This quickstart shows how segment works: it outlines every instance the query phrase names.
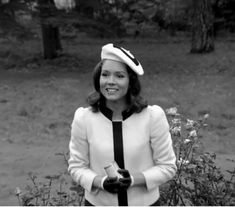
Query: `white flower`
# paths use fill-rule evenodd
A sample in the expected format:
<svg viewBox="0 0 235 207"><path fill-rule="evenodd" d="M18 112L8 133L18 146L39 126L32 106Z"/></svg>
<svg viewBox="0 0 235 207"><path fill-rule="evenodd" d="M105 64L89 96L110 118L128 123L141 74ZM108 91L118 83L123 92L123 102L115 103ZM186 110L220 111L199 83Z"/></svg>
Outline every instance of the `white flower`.
<svg viewBox="0 0 235 207"><path fill-rule="evenodd" d="M209 118L209 114L205 114L204 117L204 119L208 119Z"/></svg>
<svg viewBox="0 0 235 207"><path fill-rule="evenodd" d="M179 115L177 112L177 108L175 107L170 108L166 109L166 114L176 116L174 115Z"/></svg>
<svg viewBox="0 0 235 207"><path fill-rule="evenodd" d="M191 140L189 139L185 139L184 142L186 144L191 142Z"/></svg>
<svg viewBox="0 0 235 207"><path fill-rule="evenodd" d="M197 137L197 133L196 130L192 130L191 132L190 130L189 137L193 138Z"/></svg>
<svg viewBox="0 0 235 207"><path fill-rule="evenodd" d="M178 163L178 164L182 165L180 164L184 165L188 165L189 164L189 160L185 160L181 158L177 161Z"/></svg>
<svg viewBox="0 0 235 207"><path fill-rule="evenodd" d="M172 119L172 122L174 125L178 125L176 124L180 125L181 124L181 120L179 119Z"/></svg>
<svg viewBox="0 0 235 207"><path fill-rule="evenodd" d="M20 188L18 186L17 188L16 186L15 191L16 196L18 196L22 193Z"/></svg>
<svg viewBox="0 0 235 207"><path fill-rule="evenodd" d="M188 129L188 130L193 128L196 122L193 120L187 119L187 121L185 125L185 128Z"/></svg>
<svg viewBox="0 0 235 207"><path fill-rule="evenodd" d="M172 129L170 130L172 134L172 135L179 136L181 135L181 126L177 126L177 127L170 128Z"/></svg>

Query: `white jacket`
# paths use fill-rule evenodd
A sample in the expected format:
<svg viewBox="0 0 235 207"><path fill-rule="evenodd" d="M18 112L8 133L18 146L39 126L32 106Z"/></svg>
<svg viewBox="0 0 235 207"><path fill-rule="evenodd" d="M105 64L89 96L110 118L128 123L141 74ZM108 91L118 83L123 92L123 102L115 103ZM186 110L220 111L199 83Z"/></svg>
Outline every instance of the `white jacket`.
<svg viewBox="0 0 235 207"><path fill-rule="evenodd" d="M147 188L138 186L129 187L127 192L128 198L128 205L134 206L139 205L150 205L155 202L159 197L159 186L166 182L174 176L176 171L176 166L175 164L176 158L173 150L171 136L169 132L169 126L164 111L159 106L155 105L144 109L139 113L134 113L122 121L123 146L124 154L125 169L129 170L130 174L137 172L142 172L145 178ZM91 111L91 108L81 108L77 109L72 123L71 136L71 140L69 146L70 152L69 167L68 169L73 179L85 189L85 198L94 205L106 206L104 205L114 206L118 205L117 195L108 193L108 192L100 189L95 191L91 191L93 181L96 175L100 175L105 176L104 167L114 160L113 137L112 121L104 114L100 112L95 113Z"/></svg>

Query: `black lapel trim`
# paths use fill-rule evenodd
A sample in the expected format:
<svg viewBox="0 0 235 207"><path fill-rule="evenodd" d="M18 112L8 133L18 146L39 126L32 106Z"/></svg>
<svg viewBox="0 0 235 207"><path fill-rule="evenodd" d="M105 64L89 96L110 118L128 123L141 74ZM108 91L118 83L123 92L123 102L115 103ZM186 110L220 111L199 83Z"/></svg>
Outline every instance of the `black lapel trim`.
<svg viewBox="0 0 235 207"><path fill-rule="evenodd" d="M116 122L112 122L113 126L113 134L114 154L114 158L120 168L125 169L124 157L123 142L122 126L122 122L120 121ZM119 206L128 206L128 202L127 191L123 189L118 191L118 202Z"/></svg>
<svg viewBox="0 0 235 207"><path fill-rule="evenodd" d="M130 117L134 112L133 108L131 108L131 109L123 111L122 113L123 121Z"/></svg>
<svg viewBox="0 0 235 207"><path fill-rule="evenodd" d="M118 122L112 122L113 126L113 133L114 149L114 158L120 168L125 169L124 161L123 146L122 128L122 122L120 121L116 121Z"/></svg>
<svg viewBox="0 0 235 207"><path fill-rule="evenodd" d="M112 110L111 110L108 108L103 104L102 103L99 107L99 108L101 112L102 114L103 112L103 115L109 119L111 121L112 121L112 117L113 113Z"/></svg>
<svg viewBox="0 0 235 207"><path fill-rule="evenodd" d="M99 108L101 112L106 117L111 121L112 121L112 119L113 111L105 106L105 104L100 104ZM130 117L134 112L133 108L125 110L122 112L122 115L123 121Z"/></svg>

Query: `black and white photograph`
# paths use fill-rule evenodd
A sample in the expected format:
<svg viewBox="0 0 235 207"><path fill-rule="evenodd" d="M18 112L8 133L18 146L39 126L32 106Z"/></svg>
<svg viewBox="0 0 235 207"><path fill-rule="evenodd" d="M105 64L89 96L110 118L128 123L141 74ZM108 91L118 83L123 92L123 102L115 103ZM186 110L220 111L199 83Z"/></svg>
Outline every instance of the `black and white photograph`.
<svg viewBox="0 0 235 207"><path fill-rule="evenodd" d="M0 206L235 206L235 0L0 0Z"/></svg>

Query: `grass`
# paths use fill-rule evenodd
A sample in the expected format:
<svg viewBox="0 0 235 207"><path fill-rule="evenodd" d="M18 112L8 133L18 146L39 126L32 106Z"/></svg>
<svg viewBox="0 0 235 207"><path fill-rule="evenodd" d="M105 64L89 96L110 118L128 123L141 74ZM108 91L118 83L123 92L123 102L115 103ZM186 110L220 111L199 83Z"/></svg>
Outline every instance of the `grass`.
<svg viewBox="0 0 235 207"><path fill-rule="evenodd" d="M235 159L234 152L235 147L234 138L235 99L234 94L235 83L234 79L235 51L235 43L225 39L216 42L216 49L214 53L195 55L189 54L190 46L188 39L177 41L168 41L148 39L138 39L134 40L126 39L119 40L107 39L92 39L80 35L77 39L69 40L63 38L64 55L58 59L50 60L43 60L41 54L41 46L40 39L29 40L20 44L14 40L1 40L0 55L0 110L1 114L0 121L0 147L1 163L0 175L4 178L0 183L0 205L15 205L18 201L11 197L16 186L24 187L28 172L34 172L40 176L63 171L63 165L55 155L55 153L67 150L70 133L70 124L77 107L86 105L85 97L92 89L91 73L100 56L100 49L103 44L110 42L115 42L132 51L141 62L145 70L145 74L141 79L143 87L143 96L152 104L159 104L165 109L176 105L181 114L192 119L198 119L201 115L206 113L210 115L207 128L201 132L203 136L203 150L217 153L218 165L226 169L230 169L234 166L234 162L230 161Z"/></svg>

